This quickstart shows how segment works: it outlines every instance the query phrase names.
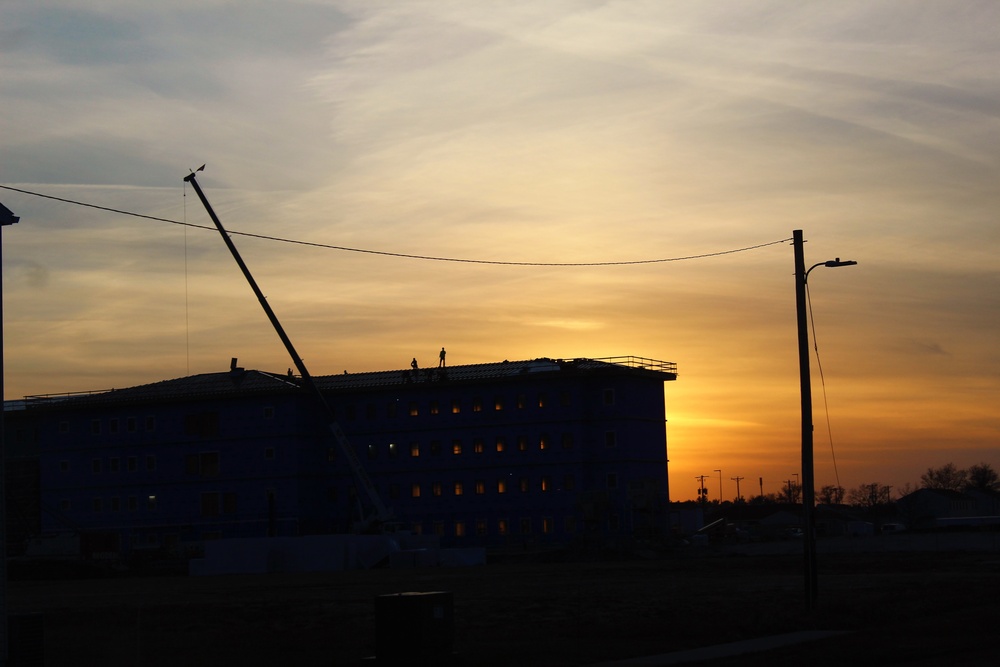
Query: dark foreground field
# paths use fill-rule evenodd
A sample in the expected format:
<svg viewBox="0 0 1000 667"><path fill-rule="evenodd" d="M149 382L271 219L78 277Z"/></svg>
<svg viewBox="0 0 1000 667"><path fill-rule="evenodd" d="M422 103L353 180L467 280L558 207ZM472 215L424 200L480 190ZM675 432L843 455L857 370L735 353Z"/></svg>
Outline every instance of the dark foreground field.
<svg viewBox="0 0 1000 667"><path fill-rule="evenodd" d="M733 555L685 553L663 558L576 561L536 557L459 569L377 570L308 575L124 578L59 581L12 581L8 586L9 613L44 612L46 665L158 666L197 665L359 665L375 653L374 596L407 591L451 591L455 599L455 665L585 665L804 630L845 630L850 634L766 653L712 661L711 665L791 664L791 660L814 665L873 664L878 665L1000 664L1000 553L935 553L827 554L820 559L820 602L813 613L804 611L801 560L797 555Z"/></svg>

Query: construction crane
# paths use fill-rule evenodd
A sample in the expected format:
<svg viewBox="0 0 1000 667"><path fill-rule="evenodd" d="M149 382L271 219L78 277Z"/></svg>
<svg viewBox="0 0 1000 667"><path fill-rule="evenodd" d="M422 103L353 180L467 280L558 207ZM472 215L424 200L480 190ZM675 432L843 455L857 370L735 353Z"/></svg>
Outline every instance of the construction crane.
<svg viewBox="0 0 1000 667"><path fill-rule="evenodd" d="M196 179L195 171L182 179L192 186L219 232L289 354L300 375L304 388L311 393L322 413L326 416L328 427L348 462L357 485L367 497L372 509L366 512L358 498L360 521L356 528L359 532L371 532L382 531L393 524L393 513L383 502L356 453L342 430L335 420L333 411L303 362L239 253L235 245L208 201ZM197 170L203 170L204 165Z"/></svg>

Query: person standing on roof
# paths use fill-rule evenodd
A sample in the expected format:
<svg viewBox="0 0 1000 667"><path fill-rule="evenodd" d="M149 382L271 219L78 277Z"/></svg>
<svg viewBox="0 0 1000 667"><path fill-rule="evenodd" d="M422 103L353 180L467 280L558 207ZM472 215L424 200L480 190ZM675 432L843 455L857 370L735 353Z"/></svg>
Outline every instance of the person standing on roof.
<svg viewBox="0 0 1000 667"><path fill-rule="evenodd" d="M411 367L414 371L418 370L418 363L414 356L411 362Z"/></svg>
<svg viewBox="0 0 1000 667"><path fill-rule="evenodd" d="M445 367L445 362L446 352L444 347L442 347L440 352L439 355L439 367Z"/></svg>

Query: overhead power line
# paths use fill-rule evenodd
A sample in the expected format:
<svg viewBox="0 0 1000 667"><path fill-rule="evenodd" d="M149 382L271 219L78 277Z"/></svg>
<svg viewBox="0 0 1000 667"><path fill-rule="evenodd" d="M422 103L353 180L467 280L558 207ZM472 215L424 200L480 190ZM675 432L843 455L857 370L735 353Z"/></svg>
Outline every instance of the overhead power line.
<svg viewBox="0 0 1000 667"><path fill-rule="evenodd" d="M394 252L350 247L306 241L240 231L226 230L229 234L252 238L326 249L399 258L434 261L494 265L556 267L593 267L650 264L702 259L744 252L787 242L791 238L786 238L739 248L693 255L663 258L616 261L588 262L537 262L491 260L449 257ZM118 209L45 194L0 184L0 188L24 194L128 216L216 232L214 227L185 222Z"/></svg>

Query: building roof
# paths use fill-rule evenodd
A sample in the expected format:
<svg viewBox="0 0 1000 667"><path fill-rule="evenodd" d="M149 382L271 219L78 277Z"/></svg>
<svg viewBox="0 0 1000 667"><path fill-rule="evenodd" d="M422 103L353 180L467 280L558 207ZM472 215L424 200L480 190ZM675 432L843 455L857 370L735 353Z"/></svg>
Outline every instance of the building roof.
<svg viewBox="0 0 1000 667"><path fill-rule="evenodd" d="M626 373L643 375L665 381L677 379L675 363L629 356L600 359L581 358L568 360L543 358L521 361L507 361L412 370L408 369L354 373L313 377L314 382L325 393L433 382L469 382L527 376L531 374L574 373ZM197 397L224 397L297 392L302 389L301 378L288 373L282 374L236 367L235 360L228 372L206 373L126 388L95 392L30 396L16 402L19 407L79 407L113 403L136 403L159 402Z"/></svg>

